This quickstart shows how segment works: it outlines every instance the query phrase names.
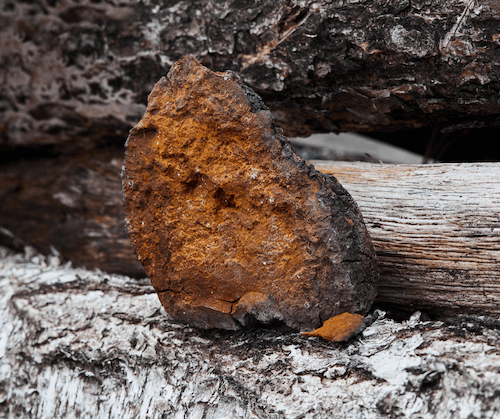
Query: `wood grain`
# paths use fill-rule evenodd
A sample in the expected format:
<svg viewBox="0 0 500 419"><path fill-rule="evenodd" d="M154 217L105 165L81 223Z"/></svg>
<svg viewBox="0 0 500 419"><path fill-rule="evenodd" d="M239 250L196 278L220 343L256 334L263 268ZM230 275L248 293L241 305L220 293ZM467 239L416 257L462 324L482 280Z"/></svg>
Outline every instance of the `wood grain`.
<svg viewBox="0 0 500 419"><path fill-rule="evenodd" d="M143 278L145 274L131 247L123 224L125 213L122 200L120 171L123 158L123 150L100 151L73 156L47 157L38 159L15 161L0 166L0 226L12 233L17 239L9 238L7 233L0 231L0 242L17 250L22 246L18 239L47 255L56 254L80 266L101 269L108 272L115 272Z"/></svg>
<svg viewBox="0 0 500 419"><path fill-rule="evenodd" d="M381 276L377 301L407 309L419 308L444 316L458 312L500 314L500 163L469 164L399 165L321 161L312 161L317 169L335 176L351 194L359 205L376 249Z"/></svg>

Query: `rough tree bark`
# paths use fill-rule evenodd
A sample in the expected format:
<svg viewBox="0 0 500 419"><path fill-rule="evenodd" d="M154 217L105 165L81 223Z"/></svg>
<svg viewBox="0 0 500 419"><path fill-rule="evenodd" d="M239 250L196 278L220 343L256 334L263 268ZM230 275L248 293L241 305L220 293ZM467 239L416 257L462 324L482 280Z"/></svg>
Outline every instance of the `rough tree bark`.
<svg viewBox="0 0 500 419"><path fill-rule="evenodd" d="M171 64L186 54L194 54L202 63L215 70L233 69L263 97L287 135L336 130L382 130L436 125L445 130L500 124L499 83L500 67L500 2L496 0L428 0L324 1L320 2L291 0L267 1L181 1L138 2L134 0L99 2L88 0L36 0L28 2L0 0L0 65L1 150L24 146L44 146L51 150L73 151L106 143L121 143L128 130L144 113L147 95L157 80L168 71Z"/></svg>
<svg viewBox="0 0 500 419"><path fill-rule="evenodd" d="M74 155L108 145L121 147L129 129L144 113L147 93L175 60L190 52L214 70L233 69L263 97L288 135L333 130L385 130L434 124L444 130L499 125L500 3L496 0L336 1L315 3L308 1L184 1L139 3L134 0L90 1L33 0L28 2L0 0L0 159L63 153ZM174 324L166 318L148 282L58 265L58 257L14 256L1 249L0 258L0 417L259 417L263 418L322 417L492 418L499 416L499 322L485 318L461 317L451 325L420 320L418 314L402 324L380 317L353 342L338 346L304 338L291 332L262 330L237 333L203 332ZM142 273L123 232L119 174L122 150L95 158L90 154L64 159L31 160L9 174L4 164L0 177L1 223L18 212L12 229L26 240L44 242L45 250L72 258L83 248L80 263L138 275ZM24 244L0 229L0 241L20 249ZM468 300L456 309L471 308ZM6 201L19 206L7 209ZM453 282L453 271L445 271Z"/></svg>
<svg viewBox="0 0 500 419"><path fill-rule="evenodd" d="M0 417L5 418L246 418L385 418L496 418L500 413L498 390L500 383L500 323L486 318L463 317L450 324L425 320L417 313L402 324L386 318L378 310L371 318L372 324L358 337L349 343L337 345L282 330L255 330L243 332L200 331L173 323L166 317L152 288L146 281L59 266L56 259L47 260L37 255L14 256L0 249Z"/></svg>

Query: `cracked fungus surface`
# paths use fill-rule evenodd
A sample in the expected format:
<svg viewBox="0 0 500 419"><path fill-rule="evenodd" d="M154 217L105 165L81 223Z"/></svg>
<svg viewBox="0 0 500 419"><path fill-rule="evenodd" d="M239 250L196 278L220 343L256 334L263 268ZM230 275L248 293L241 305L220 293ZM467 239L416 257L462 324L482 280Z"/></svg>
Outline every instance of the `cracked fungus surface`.
<svg viewBox="0 0 500 419"><path fill-rule="evenodd" d="M377 279L373 248L356 205L348 194L334 178L317 172L292 151L287 140L274 125L271 114L260 98L232 73L214 73L201 65L191 56L175 63L168 75L160 80L149 95L147 112L129 136L123 175L123 183L129 233L137 254L168 313L177 320L203 327L237 328L258 321L264 323L279 320L295 328L315 327L331 316L345 311L366 312L375 297Z"/></svg>

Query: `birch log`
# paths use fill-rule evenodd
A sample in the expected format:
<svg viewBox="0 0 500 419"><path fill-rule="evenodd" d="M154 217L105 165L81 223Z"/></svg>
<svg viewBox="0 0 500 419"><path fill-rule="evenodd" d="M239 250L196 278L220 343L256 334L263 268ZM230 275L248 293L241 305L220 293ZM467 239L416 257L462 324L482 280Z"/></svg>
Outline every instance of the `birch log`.
<svg viewBox="0 0 500 419"><path fill-rule="evenodd" d="M358 203L377 252L380 274L378 302L409 309L429 310L435 315L446 316L456 312L500 314L500 164L483 164L386 165L381 164L314 161L316 169L335 176Z"/></svg>
<svg viewBox="0 0 500 419"><path fill-rule="evenodd" d="M38 255L14 256L0 247L0 418L39 419L44 418L139 419L182 418L231 419L338 418L347 419L410 418L419 419L498 418L500 414L500 370L500 322L481 318L461 318L450 324L421 320L418 312L402 324L385 318L381 312L374 313L371 325L357 338L347 344L337 345L280 330L257 330L242 332L201 331L172 323L164 313L157 297L148 282L58 265L56 258L48 260Z"/></svg>

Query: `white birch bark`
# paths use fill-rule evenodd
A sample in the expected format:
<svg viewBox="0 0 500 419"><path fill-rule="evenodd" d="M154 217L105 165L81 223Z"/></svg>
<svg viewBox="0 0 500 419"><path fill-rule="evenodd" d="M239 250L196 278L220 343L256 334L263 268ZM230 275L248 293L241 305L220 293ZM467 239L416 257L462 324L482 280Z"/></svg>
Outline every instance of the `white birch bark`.
<svg viewBox="0 0 500 419"><path fill-rule="evenodd" d="M239 332L201 331L173 323L168 319L147 280L138 281L125 277L63 266L38 256L13 255L2 248L0 252L0 418L374 418L492 418L500 416L500 322L484 318L460 318L452 325L431 321L422 321L418 313L402 324L380 315L364 332L349 343L338 345L315 339L305 339L300 334L276 330L258 330Z"/></svg>

